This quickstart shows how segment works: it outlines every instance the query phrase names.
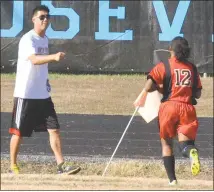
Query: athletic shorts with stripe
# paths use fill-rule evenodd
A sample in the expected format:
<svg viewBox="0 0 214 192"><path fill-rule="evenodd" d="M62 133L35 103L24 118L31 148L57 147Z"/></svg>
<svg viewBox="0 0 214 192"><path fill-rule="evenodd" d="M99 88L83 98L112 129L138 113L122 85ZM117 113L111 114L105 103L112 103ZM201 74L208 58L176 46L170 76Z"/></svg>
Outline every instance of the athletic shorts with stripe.
<svg viewBox="0 0 214 192"><path fill-rule="evenodd" d="M23 137L29 137L32 135L33 131L36 132L45 132L49 129L59 129L60 127L58 121L58 120L51 97L50 97L46 99L30 99L14 98L14 105L13 109L12 116L11 128L9 128L9 132L10 134L14 134Z"/></svg>
<svg viewBox="0 0 214 192"><path fill-rule="evenodd" d="M160 105L158 117L160 133L160 138L166 139L175 137L177 133L181 133L193 140L195 140L198 128L198 120L196 116L196 112L194 106L190 104L174 101L166 101Z"/></svg>

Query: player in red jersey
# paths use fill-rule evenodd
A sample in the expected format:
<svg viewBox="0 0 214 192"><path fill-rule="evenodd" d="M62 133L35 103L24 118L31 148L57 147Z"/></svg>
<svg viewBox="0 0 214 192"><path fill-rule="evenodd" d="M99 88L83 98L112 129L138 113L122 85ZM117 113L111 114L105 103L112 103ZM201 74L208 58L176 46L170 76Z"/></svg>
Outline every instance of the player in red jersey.
<svg viewBox="0 0 214 192"><path fill-rule="evenodd" d="M197 100L201 95L201 91L202 87L199 75L195 66L187 60L190 54L190 50L187 39L180 37L175 37L171 42L169 49L171 56L168 60L168 69L163 62L158 63L151 71L148 75L144 89L145 93L162 88L164 98L160 106L158 116L160 135L162 147L162 154L165 168L170 181L169 184L174 185L178 183L175 174L175 159L173 153L172 139L177 135L182 155L185 157L189 157L191 161L191 171L193 175L197 175L200 171L200 163L197 149L194 144L198 127L198 122L195 109L192 102L193 95ZM169 72L170 80L170 87L166 83L167 69ZM143 99L135 100L135 106L143 105L142 104ZM192 89L194 85L196 89Z"/></svg>

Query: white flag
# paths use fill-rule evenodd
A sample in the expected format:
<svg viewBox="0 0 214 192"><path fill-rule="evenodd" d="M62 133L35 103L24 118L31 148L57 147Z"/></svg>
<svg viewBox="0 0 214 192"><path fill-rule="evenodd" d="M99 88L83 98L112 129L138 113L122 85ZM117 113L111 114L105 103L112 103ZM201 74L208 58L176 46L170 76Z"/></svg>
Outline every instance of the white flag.
<svg viewBox="0 0 214 192"><path fill-rule="evenodd" d="M163 96L160 92L156 91L152 91L154 92L148 92L145 97L144 105L140 106L138 110L139 113L148 124L150 122L158 116L159 107L161 103L161 100Z"/></svg>

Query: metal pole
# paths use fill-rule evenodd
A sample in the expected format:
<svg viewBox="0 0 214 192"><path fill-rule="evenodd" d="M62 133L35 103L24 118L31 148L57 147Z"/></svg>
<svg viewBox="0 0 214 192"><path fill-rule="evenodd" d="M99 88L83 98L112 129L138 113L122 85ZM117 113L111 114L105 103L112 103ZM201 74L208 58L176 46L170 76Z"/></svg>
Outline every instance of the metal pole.
<svg viewBox="0 0 214 192"><path fill-rule="evenodd" d="M115 149L106 167L105 168L104 172L103 172L102 176L104 176L107 170L107 169L111 162L120 144L121 143L124 136L129 127L130 124L132 120L139 108L139 105L135 110L131 118L124 131Z"/></svg>

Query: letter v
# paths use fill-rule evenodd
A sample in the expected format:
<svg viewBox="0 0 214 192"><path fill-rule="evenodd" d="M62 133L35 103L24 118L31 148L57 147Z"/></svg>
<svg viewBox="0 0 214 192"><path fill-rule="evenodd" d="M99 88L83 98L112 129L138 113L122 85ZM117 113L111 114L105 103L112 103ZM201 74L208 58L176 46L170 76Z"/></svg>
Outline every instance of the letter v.
<svg viewBox="0 0 214 192"><path fill-rule="evenodd" d="M183 34L180 33L185 17L190 4L190 0L184 1L179 1L178 7L177 7L175 15L173 20L171 26L170 25L166 11L162 0L157 1L155 0L153 1L153 5L157 16L158 22L159 22L162 33L159 33L159 41L171 41L174 37L178 36L182 36L183 38Z"/></svg>

